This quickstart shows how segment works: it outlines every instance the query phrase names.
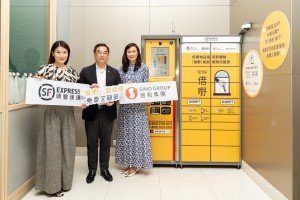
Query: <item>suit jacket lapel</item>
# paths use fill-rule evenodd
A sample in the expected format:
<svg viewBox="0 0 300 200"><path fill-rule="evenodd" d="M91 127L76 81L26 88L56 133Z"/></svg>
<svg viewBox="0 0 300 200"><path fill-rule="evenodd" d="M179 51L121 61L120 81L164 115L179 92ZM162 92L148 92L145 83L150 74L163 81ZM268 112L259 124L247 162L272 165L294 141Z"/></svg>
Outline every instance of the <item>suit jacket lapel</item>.
<svg viewBox="0 0 300 200"><path fill-rule="evenodd" d="M92 80L93 83L97 83L97 75L96 68L96 64L94 64L92 68L91 74Z"/></svg>
<svg viewBox="0 0 300 200"><path fill-rule="evenodd" d="M106 67L106 86L108 86L110 75L110 67L108 64Z"/></svg>

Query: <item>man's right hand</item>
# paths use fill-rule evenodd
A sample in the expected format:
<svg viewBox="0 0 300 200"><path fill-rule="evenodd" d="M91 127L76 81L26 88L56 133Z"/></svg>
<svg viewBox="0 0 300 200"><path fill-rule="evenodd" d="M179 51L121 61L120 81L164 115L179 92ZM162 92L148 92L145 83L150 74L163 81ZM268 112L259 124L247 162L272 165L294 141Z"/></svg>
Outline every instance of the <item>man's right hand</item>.
<svg viewBox="0 0 300 200"><path fill-rule="evenodd" d="M86 104L82 104L81 107L81 109L86 109L87 105L86 107Z"/></svg>
<svg viewBox="0 0 300 200"><path fill-rule="evenodd" d="M94 82L91 86L90 84L90 88L99 88L99 85L95 83Z"/></svg>

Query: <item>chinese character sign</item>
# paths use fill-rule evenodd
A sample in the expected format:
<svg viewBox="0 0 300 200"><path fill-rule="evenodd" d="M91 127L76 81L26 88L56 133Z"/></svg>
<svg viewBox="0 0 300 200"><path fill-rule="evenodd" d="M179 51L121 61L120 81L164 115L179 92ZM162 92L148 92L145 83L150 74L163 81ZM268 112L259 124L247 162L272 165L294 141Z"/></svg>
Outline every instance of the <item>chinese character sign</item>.
<svg viewBox="0 0 300 200"><path fill-rule="evenodd" d="M26 97L26 101L25 99L26 104L52 105L73 106L81 106L83 99L81 95L81 90L90 88L88 84L83 84L66 82L49 80L44 79L40 80L35 78L27 78Z"/></svg>
<svg viewBox="0 0 300 200"><path fill-rule="evenodd" d="M120 104L138 103L147 102L168 101L174 100L178 100L177 90L176 83L175 81L169 81L165 82L152 82L142 83L126 84L122 84L123 89L120 94Z"/></svg>
<svg viewBox="0 0 300 200"><path fill-rule="evenodd" d="M273 11L267 18L264 23L262 27L260 38L260 52L263 62L268 69L274 70L281 66L285 59L287 55L289 49L290 41L290 29L289 22L287 18L283 12L279 11Z"/></svg>
<svg viewBox="0 0 300 200"><path fill-rule="evenodd" d="M263 65L260 57L258 52L255 50L251 50L246 54L243 65L243 71L242 75L243 79L243 84L246 94L250 97L256 97L259 93L261 89L263 80Z"/></svg>
<svg viewBox="0 0 300 200"><path fill-rule="evenodd" d="M81 90L81 94L84 98L82 102L82 104L88 105L97 104L104 104L108 102L118 101L119 99L119 94L121 90L122 92L123 86L121 85L117 85L115 86L108 86L96 88Z"/></svg>

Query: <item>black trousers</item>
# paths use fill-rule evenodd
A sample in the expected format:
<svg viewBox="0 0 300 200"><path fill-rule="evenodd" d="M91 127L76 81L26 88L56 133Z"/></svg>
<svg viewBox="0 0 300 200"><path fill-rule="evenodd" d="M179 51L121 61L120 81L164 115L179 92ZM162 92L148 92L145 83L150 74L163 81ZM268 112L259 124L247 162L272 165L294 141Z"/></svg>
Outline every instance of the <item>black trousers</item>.
<svg viewBox="0 0 300 200"><path fill-rule="evenodd" d="M100 138L100 149L99 156L100 166L100 170L104 170L108 169L109 165L110 150L111 138L114 120L109 120L107 116L104 111L105 110L98 110L97 113L96 119L93 121L85 121L85 127L87 139L88 162L88 166L89 170L97 170L98 160L98 144Z"/></svg>

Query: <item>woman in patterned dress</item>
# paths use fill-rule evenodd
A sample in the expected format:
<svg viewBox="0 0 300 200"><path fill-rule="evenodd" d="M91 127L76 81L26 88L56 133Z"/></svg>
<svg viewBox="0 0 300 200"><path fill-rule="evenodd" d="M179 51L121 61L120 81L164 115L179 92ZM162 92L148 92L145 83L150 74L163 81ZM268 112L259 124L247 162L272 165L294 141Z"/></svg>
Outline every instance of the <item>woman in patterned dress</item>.
<svg viewBox="0 0 300 200"><path fill-rule="evenodd" d="M148 122L148 117L146 105L145 103L137 103L135 104L121 104L119 108L117 137L116 144L116 163L120 165L126 166L126 169L122 171L126 178L135 175L138 171L139 168L149 169L153 167L151 146L150 139L150 134ZM137 45L133 43L129 43L125 48L122 60L122 65L119 70L121 78L121 82L127 84L143 82L148 82L149 76L149 71L147 66L141 62L141 58L140 51Z"/></svg>
<svg viewBox="0 0 300 200"><path fill-rule="evenodd" d="M76 146L75 139L75 119L73 107L69 106L60 106L49 105L45 106L42 106L42 112L41 125L37 137L36 177L36 182L35 189L38 190L44 191L54 197L60 197L64 195L63 192L71 189L72 185L75 160L75 150ZM73 68L67 65L70 54L70 47L63 41L57 41L52 46L49 59L48 64L41 66L34 77L41 79L45 79L68 82L77 82L79 75Z"/></svg>

